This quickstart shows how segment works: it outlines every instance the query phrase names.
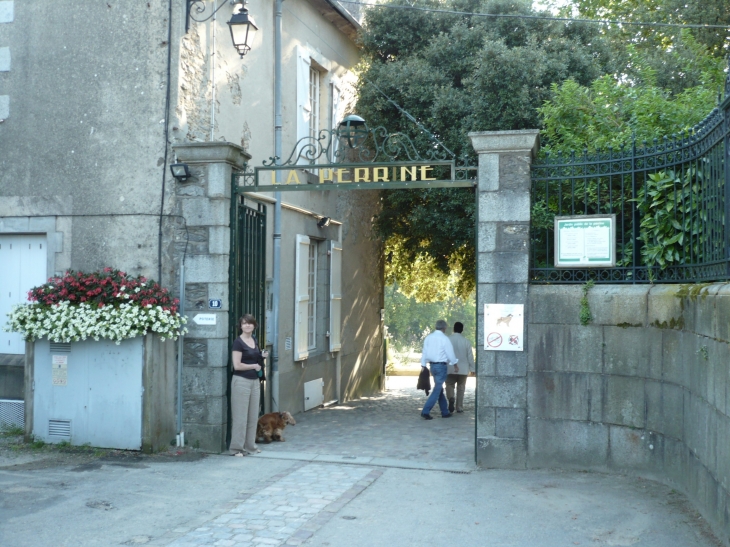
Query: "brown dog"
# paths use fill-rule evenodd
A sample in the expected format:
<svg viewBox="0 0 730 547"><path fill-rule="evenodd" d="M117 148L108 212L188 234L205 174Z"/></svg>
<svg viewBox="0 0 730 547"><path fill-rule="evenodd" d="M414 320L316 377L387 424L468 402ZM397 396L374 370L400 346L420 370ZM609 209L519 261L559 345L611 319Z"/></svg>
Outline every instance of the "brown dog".
<svg viewBox="0 0 730 547"><path fill-rule="evenodd" d="M284 442L283 431L286 425L296 425L296 422L289 412L276 412L262 415L258 420L256 437L258 442L270 443L272 440Z"/></svg>

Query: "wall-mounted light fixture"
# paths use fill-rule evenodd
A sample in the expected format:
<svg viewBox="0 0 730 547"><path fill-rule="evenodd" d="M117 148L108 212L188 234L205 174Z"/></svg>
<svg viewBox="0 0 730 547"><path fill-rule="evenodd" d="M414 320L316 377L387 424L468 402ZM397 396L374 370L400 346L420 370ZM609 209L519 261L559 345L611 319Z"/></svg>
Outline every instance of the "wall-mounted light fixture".
<svg viewBox="0 0 730 547"><path fill-rule="evenodd" d="M242 58L251 49L250 45L258 28L245 6L245 1L239 0L222 0L210 15L203 19L196 18L192 13L203 14L206 10L205 0L186 0L186 23L185 32L188 32L191 20L197 22L204 22L210 20L227 2L234 6L234 12L230 19L227 23L230 29L233 44Z"/></svg>
<svg viewBox="0 0 730 547"><path fill-rule="evenodd" d="M331 219L330 217L323 217L318 220L317 225L319 228L323 228L329 226Z"/></svg>
<svg viewBox="0 0 730 547"><path fill-rule="evenodd" d="M184 163L176 163L170 165L172 176L180 182L186 181L191 175L188 165Z"/></svg>

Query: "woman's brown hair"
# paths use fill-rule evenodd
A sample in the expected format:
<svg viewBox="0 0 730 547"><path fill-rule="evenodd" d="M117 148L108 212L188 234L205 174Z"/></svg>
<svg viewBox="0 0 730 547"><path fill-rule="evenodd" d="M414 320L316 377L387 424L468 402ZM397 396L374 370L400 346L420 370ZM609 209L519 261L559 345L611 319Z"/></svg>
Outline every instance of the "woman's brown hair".
<svg viewBox="0 0 730 547"><path fill-rule="evenodd" d="M238 328L239 332L242 332L241 325L241 323L246 322L244 323L252 324L256 329L258 325L256 320L254 316L250 314L244 314L243 316L239 318L238 324Z"/></svg>

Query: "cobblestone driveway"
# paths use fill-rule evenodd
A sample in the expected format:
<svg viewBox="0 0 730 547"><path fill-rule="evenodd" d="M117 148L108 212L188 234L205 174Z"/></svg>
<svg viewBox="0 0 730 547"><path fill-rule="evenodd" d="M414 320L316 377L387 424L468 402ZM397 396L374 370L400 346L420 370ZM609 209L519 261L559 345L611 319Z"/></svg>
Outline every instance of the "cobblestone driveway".
<svg viewBox="0 0 730 547"><path fill-rule="evenodd" d="M318 461L357 461L377 464L379 460L390 466L398 466L399 462L406 468L421 464L428 466L439 464L442 469L453 463L455 469L472 468L474 460L475 396L475 378L468 379L463 412L448 419L441 419L437 410L432 412L434 419L430 421L423 420L419 415L426 398L425 392L415 390L417 377L388 377L385 393L296 415L297 425L286 427L285 442L273 442L267 445L260 445L263 457L290 456L319 456Z"/></svg>

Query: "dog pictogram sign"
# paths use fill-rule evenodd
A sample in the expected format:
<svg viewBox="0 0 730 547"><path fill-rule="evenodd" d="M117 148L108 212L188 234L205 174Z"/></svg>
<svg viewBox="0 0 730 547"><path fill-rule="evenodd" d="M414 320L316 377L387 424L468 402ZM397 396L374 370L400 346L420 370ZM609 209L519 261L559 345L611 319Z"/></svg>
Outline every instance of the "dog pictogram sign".
<svg viewBox="0 0 730 547"><path fill-rule="evenodd" d="M524 306L520 304L485 304L484 311L484 349L494 351L523 351L524 329Z"/></svg>

